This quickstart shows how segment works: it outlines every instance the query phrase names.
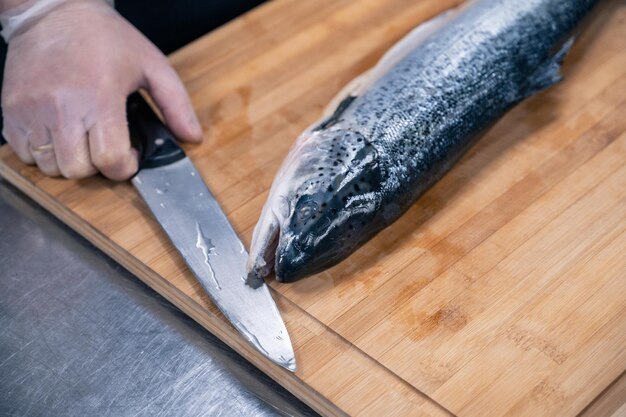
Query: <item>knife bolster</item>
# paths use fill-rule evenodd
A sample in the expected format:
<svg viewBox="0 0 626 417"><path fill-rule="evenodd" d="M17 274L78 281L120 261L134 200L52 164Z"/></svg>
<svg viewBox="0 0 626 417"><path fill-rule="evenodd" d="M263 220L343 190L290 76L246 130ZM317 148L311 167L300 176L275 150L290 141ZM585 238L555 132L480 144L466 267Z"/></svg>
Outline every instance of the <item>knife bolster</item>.
<svg viewBox="0 0 626 417"><path fill-rule="evenodd" d="M154 168L170 164L184 158L185 154L181 147L177 144L174 136L154 112L149 105L139 93L134 93L129 96L127 103L127 116L129 124L129 128L132 144L139 152L140 157L139 168Z"/></svg>

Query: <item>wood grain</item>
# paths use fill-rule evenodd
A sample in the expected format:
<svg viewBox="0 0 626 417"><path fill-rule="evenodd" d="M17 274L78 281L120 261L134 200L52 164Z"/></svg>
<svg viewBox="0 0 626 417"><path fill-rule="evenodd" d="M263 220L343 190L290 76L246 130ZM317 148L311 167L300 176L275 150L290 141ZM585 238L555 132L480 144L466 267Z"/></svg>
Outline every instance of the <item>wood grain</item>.
<svg viewBox="0 0 626 417"><path fill-rule="evenodd" d="M515 415L617 415L624 410L624 373L626 366L626 128L624 96L626 89L626 6L618 0L603 1L590 18L564 66L565 81L514 108L435 186L400 219L336 268L289 286L270 282L294 342L298 363L296 375L275 367L245 343L209 301L129 183L114 183L99 177L78 181L47 178L34 168L22 165L7 147L0 149L0 174L76 230L323 415ZM374 64L384 51L416 25L461 1L357 0L277 0L264 5L173 54L170 59L188 88L206 134L204 144L185 148L247 245L278 165L299 132L318 117L324 106L345 83Z"/></svg>
<svg viewBox="0 0 626 417"><path fill-rule="evenodd" d="M581 417L620 417L626 415L626 404L624 400L626 397L626 372L625 372L602 392L599 396L582 411L579 415Z"/></svg>

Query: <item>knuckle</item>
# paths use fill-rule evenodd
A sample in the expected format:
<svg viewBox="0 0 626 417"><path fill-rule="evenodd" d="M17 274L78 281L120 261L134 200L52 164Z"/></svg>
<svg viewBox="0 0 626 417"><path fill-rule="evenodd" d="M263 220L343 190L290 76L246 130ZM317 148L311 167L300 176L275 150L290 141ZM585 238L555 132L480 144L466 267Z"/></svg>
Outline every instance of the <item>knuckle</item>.
<svg viewBox="0 0 626 417"><path fill-rule="evenodd" d="M55 177L60 176L60 172L57 166L45 164L38 164L39 168L41 172L42 172L46 175L51 177Z"/></svg>
<svg viewBox="0 0 626 417"><path fill-rule="evenodd" d="M92 105L94 99L90 92L82 93L75 91L70 91L65 87L54 88L36 97L36 108L40 117L49 128L59 130L67 130L75 121L80 120L88 113Z"/></svg>
<svg viewBox="0 0 626 417"><path fill-rule="evenodd" d="M64 102L68 100L67 94L64 88L52 88L45 94L45 100L47 104L53 107L57 108L62 107Z"/></svg>
<svg viewBox="0 0 626 417"><path fill-rule="evenodd" d="M117 170L117 177L114 179L119 179L124 180L129 178L136 172L137 166L136 162L130 158L127 158L125 163L120 167Z"/></svg>
<svg viewBox="0 0 626 417"><path fill-rule="evenodd" d="M127 180L134 174L134 170L130 166L122 166L112 170L105 171L101 171L103 175L112 180L119 181Z"/></svg>
<svg viewBox="0 0 626 417"><path fill-rule="evenodd" d="M60 166L59 169L64 177L71 179L80 179L85 178L92 175L96 172L94 168L88 165L70 165L68 166Z"/></svg>
<svg viewBox="0 0 626 417"><path fill-rule="evenodd" d="M112 149L107 150L93 155L92 160L95 166L102 170L113 169L122 164L125 156L122 152Z"/></svg>
<svg viewBox="0 0 626 417"><path fill-rule="evenodd" d="M43 102L45 107L45 111L49 124L54 130L64 125L66 118L65 110L68 100L64 93L56 90L54 90L48 94Z"/></svg>
<svg viewBox="0 0 626 417"><path fill-rule="evenodd" d="M92 161L99 171L107 177L114 180L123 180L127 179L135 173L136 168L136 164L128 153L118 151L116 152L107 152L95 157Z"/></svg>

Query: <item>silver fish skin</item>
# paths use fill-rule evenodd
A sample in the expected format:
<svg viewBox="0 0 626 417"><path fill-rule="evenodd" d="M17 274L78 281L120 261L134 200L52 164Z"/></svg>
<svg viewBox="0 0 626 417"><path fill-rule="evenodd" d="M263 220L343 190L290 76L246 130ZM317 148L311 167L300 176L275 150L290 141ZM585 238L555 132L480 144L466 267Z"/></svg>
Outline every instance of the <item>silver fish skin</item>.
<svg viewBox="0 0 626 417"><path fill-rule="evenodd" d="M476 0L427 23L414 41L405 42L402 58L382 70L373 69L376 79L368 81L367 88L346 97L329 117L308 129L300 136L286 158L275 180L254 233L248 264L250 282L269 274L274 266L278 282L291 282L324 270L340 262L405 212L425 190L442 177L479 136L515 104L561 80L559 68L573 41L571 32L597 1L590 0Z"/></svg>

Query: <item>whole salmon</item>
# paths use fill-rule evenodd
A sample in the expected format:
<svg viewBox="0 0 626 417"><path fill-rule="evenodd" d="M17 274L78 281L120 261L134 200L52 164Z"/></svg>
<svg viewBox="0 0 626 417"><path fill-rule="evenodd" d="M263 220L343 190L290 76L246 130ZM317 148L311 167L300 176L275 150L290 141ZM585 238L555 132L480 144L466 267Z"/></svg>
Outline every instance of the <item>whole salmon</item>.
<svg viewBox="0 0 626 417"><path fill-rule="evenodd" d="M248 267L250 281L266 276L274 265L277 281L291 282L323 270L341 261L406 211L417 198L443 175L475 141L484 130L490 126L515 104L560 80L559 68L573 41L571 31L596 2L592 0L478 0L441 15L417 28L391 49L373 69L353 82L341 93L330 114L303 133L290 151L273 183L270 194L254 232Z"/></svg>

